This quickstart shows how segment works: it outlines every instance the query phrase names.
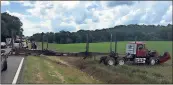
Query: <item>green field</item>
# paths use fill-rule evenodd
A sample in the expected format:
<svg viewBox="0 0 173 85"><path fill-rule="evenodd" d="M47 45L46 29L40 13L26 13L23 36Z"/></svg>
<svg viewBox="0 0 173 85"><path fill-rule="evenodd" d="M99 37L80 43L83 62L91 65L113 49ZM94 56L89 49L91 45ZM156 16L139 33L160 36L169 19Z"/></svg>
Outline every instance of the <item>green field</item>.
<svg viewBox="0 0 173 85"><path fill-rule="evenodd" d="M57 44L49 43L49 47L47 48L59 51L68 52L80 52L85 51L86 43L82 43L68 44ZM146 47L150 50L156 50L160 53L163 54L163 52L168 51L172 56L172 41L143 41L146 43ZM89 51L92 52L104 52L106 53L110 51L110 43L108 42L104 42L100 43L90 43L89 46ZM125 49L126 45L128 42L129 41L121 41L123 42L118 42L117 45L117 52L123 54L125 53ZM115 46L113 42L112 44L113 49L114 51L114 46ZM46 43L44 43L44 48L46 48ZM39 43L39 47L41 47L41 43Z"/></svg>

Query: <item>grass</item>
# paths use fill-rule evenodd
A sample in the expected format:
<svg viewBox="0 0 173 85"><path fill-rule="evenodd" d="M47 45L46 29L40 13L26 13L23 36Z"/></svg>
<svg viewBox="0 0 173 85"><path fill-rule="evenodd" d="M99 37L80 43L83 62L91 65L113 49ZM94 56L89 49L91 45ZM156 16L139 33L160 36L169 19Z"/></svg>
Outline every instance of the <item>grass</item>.
<svg viewBox="0 0 173 85"><path fill-rule="evenodd" d="M164 73L160 73L154 70L160 70L161 68L158 69L153 67L154 68L148 68L153 70L151 71L147 69L143 69L143 66L139 66L135 67L136 66L129 66L126 65L122 66L116 67L116 70L120 70L117 72L125 73L130 77L133 79L137 80L143 83L151 83L155 84L158 83L162 83L161 81L163 80L168 82L166 83L171 83L172 81L172 76L166 76L168 75ZM169 73L167 74L171 74L171 71L165 71ZM127 68L122 68L125 67Z"/></svg>
<svg viewBox="0 0 173 85"><path fill-rule="evenodd" d="M71 58L64 57L60 57L62 60L67 61L71 63L71 65L75 65L79 69L81 69L81 67L86 67L82 69L88 73L88 74L92 74L94 77L98 78L104 82L107 83L117 83L121 84L124 83L129 84L127 83L136 84L163 84L172 83L172 67L170 66L162 67L162 65L160 66L147 66L143 65L143 66L132 65L114 66L106 66L102 64L99 64L97 60L95 61L92 59L88 59L84 61L80 60L82 59L78 59L75 57L69 57ZM81 61L80 63L78 62Z"/></svg>
<svg viewBox="0 0 173 85"><path fill-rule="evenodd" d="M42 57L36 56L28 56L26 60L24 70L24 84L30 84L34 83L39 84L84 84L96 84L100 83L123 84L142 84L144 83L149 84L147 83L160 84L171 83L172 81L172 73L170 67L165 68L161 66L134 66L130 65L116 66L106 66L102 64L99 64L97 60L90 59L84 60L82 58L76 57L62 57L46 56Z"/></svg>
<svg viewBox="0 0 173 85"><path fill-rule="evenodd" d="M99 83L99 81L95 79L94 79L90 76L83 72L82 72L79 70L72 67L62 65L55 62L51 61L51 59L44 57L46 58L35 56L28 56L25 63L26 63L24 69L24 84L33 84L31 83L38 84L64 84L62 83L69 84L76 84L93 83Z"/></svg>

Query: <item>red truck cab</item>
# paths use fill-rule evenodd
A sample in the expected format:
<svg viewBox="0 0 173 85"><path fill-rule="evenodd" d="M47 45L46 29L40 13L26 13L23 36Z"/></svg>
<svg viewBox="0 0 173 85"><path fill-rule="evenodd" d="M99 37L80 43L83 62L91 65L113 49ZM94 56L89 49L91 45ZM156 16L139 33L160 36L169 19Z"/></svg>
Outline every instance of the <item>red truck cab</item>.
<svg viewBox="0 0 173 85"><path fill-rule="evenodd" d="M136 56L138 57L142 57L147 55L147 49L145 47L145 43L143 42L130 42L130 44L136 44L137 48L136 46Z"/></svg>

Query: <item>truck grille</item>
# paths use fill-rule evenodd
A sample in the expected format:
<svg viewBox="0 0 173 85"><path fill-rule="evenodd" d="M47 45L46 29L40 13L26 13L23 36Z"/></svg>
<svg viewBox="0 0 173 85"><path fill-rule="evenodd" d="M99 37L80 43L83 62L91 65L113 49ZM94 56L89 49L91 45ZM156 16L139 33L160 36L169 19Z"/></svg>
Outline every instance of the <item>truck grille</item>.
<svg viewBox="0 0 173 85"><path fill-rule="evenodd" d="M146 59L147 58L135 58L135 63L145 63Z"/></svg>

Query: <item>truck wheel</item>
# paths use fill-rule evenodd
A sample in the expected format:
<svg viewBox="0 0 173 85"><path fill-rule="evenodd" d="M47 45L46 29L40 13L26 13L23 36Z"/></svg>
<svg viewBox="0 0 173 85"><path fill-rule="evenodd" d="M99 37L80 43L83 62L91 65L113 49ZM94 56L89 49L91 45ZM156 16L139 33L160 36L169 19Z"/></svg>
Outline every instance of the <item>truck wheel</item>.
<svg viewBox="0 0 173 85"><path fill-rule="evenodd" d="M105 65L107 65L106 60L107 56L102 56L104 57L101 57L99 62L101 65L102 61Z"/></svg>
<svg viewBox="0 0 173 85"><path fill-rule="evenodd" d="M2 71L6 71L7 69L7 61L5 61L3 65L5 66L3 66L4 68L3 67Z"/></svg>
<svg viewBox="0 0 173 85"><path fill-rule="evenodd" d="M115 64L115 59L110 57L108 57L107 60L107 65L111 66Z"/></svg>
<svg viewBox="0 0 173 85"><path fill-rule="evenodd" d="M155 65L156 63L155 59L154 58L150 58L150 62L149 60L150 65Z"/></svg>
<svg viewBox="0 0 173 85"><path fill-rule="evenodd" d="M125 61L124 63L124 59L119 59L118 61L118 65L124 65Z"/></svg>

